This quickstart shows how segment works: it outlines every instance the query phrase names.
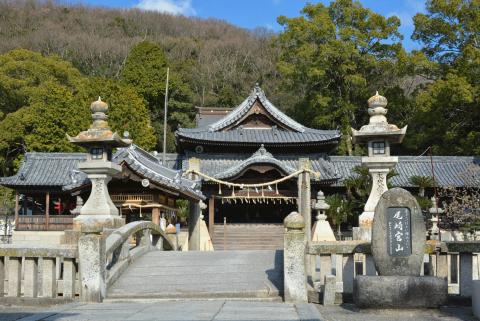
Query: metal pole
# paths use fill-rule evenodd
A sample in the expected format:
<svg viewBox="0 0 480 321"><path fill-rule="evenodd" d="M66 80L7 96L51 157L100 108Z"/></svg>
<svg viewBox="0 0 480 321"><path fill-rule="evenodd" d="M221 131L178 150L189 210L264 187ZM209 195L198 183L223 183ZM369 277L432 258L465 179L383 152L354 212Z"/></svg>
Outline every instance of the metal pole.
<svg viewBox="0 0 480 321"><path fill-rule="evenodd" d="M164 121L163 140L163 153L162 162L164 166L166 163L166 145L167 125L167 121L168 101L168 96L169 76L169 67L167 67L166 86L165 92L164 111Z"/></svg>

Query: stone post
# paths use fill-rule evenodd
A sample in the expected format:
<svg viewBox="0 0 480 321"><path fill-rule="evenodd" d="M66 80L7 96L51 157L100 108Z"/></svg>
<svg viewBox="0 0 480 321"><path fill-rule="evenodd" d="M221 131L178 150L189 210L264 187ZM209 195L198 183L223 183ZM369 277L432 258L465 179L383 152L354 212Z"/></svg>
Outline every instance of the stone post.
<svg viewBox="0 0 480 321"><path fill-rule="evenodd" d="M8 297L19 297L21 292L21 265L22 257L9 257L8 264Z"/></svg>
<svg viewBox="0 0 480 321"><path fill-rule="evenodd" d="M105 240L99 230L97 233L83 233L80 237L78 247L80 262L79 266L81 282L81 299L85 302L102 302L106 294L106 273L105 266L106 262L105 245Z"/></svg>
<svg viewBox="0 0 480 321"><path fill-rule="evenodd" d="M38 296L38 258L32 257L25 257L24 284L24 297L35 298Z"/></svg>
<svg viewBox="0 0 480 321"><path fill-rule="evenodd" d="M311 239L311 229L312 225L311 216L311 191L310 176L310 172L306 171L300 174L298 182L298 201L299 203L298 208L299 212L304 218L305 223L306 227L305 234L307 240L310 241ZM311 169L310 159L306 158L299 158L299 169Z"/></svg>
<svg viewBox="0 0 480 321"><path fill-rule="evenodd" d="M190 201L189 224L189 251L200 251L200 241L201 213L200 202Z"/></svg>
<svg viewBox="0 0 480 321"><path fill-rule="evenodd" d="M45 257L43 260L42 287L42 291L43 297L52 298L56 298L57 294L56 268L56 258L49 258Z"/></svg>
<svg viewBox="0 0 480 321"><path fill-rule="evenodd" d="M165 232L169 241L173 244L174 248L173 249L174 251L178 250L178 237L177 235L175 226L172 224L170 224L166 227Z"/></svg>
<svg viewBox="0 0 480 321"><path fill-rule="evenodd" d="M305 221L303 216L296 212L293 212L284 219L284 225L286 229L284 236L284 296L285 302L294 303L305 303L308 301L307 294L307 282L305 261L306 257Z"/></svg>

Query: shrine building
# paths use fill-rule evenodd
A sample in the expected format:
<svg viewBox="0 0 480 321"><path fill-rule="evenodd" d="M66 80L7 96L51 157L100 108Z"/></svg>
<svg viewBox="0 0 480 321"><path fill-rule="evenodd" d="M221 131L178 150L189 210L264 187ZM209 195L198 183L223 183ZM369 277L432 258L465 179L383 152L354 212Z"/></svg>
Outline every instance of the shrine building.
<svg viewBox="0 0 480 321"><path fill-rule="evenodd" d="M306 169L310 172L311 200L320 189L326 194L345 193L344 180L355 175L351 169L361 164L361 156L333 156L341 137L340 131L308 128L289 117L269 101L260 87L256 86L245 100L234 109L197 107L197 128L180 128L176 133L177 154L167 154L165 164L160 153L146 151L132 143L129 147L119 148L111 157L112 161L122 166L122 172L108 184L112 200L127 222L142 219L148 219L158 223L161 216L177 220L182 210L180 199L195 200L204 199L208 207L203 211L211 236L217 224L267 224L280 225L288 214L297 209L300 188L299 173ZM61 231L71 228L73 217L78 214L78 209L89 195L90 183L85 174L77 169L77 165L86 159L86 153L44 153L26 152L22 165L14 176L1 178L0 184L16 190L15 231ZM477 157L435 156L431 159L427 156L399 156L399 161L395 168L398 175L391 180L392 185L414 190L418 188L410 183L411 176L432 176L432 163L438 185L459 187L467 184L462 174L479 165Z"/></svg>

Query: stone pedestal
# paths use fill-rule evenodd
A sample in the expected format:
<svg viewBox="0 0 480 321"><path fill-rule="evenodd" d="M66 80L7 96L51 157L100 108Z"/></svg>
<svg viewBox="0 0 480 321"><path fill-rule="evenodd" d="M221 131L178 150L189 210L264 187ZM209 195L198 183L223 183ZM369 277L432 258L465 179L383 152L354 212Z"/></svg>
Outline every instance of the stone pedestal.
<svg viewBox="0 0 480 321"><path fill-rule="evenodd" d="M106 274L105 265L105 241L100 233L88 233L82 235L79 240L78 247L80 262L79 268L81 284L81 298L83 302L102 302L106 295L106 287L105 278Z"/></svg>
<svg viewBox="0 0 480 321"><path fill-rule="evenodd" d="M447 299L448 284L446 279L437 277L427 276L357 276L354 281L353 290L353 298L356 305L361 308L436 308L445 303Z"/></svg>
<svg viewBox="0 0 480 321"><path fill-rule="evenodd" d="M119 216L119 212L110 197L107 186L112 176L121 171L121 166L110 162L102 161L89 161L79 164L79 169L86 173L92 184L91 194L86 202L80 211L80 215L73 220L73 230L89 233L96 232L105 228L115 229L124 225L125 221Z"/></svg>

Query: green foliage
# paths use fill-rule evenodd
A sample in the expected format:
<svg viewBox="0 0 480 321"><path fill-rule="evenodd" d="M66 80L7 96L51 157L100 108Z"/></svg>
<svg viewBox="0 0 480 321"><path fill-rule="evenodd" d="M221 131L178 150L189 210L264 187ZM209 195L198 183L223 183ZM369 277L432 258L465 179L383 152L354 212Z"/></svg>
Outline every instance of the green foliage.
<svg viewBox="0 0 480 321"><path fill-rule="evenodd" d="M177 217L179 221L186 221L188 217L189 211L189 202L186 200L179 199L175 201L178 209L177 216ZM173 222L168 222L171 223L175 223Z"/></svg>
<svg viewBox="0 0 480 321"><path fill-rule="evenodd" d="M72 90L78 86L82 77L79 71L69 63L55 56L45 57L38 53L22 49L17 49L8 52L0 56L0 111L5 115L29 104L29 97L35 92L40 85L46 82L51 82Z"/></svg>
<svg viewBox="0 0 480 321"><path fill-rule="evenodd" d="M435 186L435 182L432 177L428 176L418 176L414 175L409 178L409 181L411 184L419 187L419 196L424 198L425 194L425 190L426 188Z"/></svg>
<svg viewBox="0 0 480 321"><path fill-rule="evenodd" d="M328 218L331 219L333 224L340 230L340 224L347 222L347 220L353 217L355 207L353 203L342 195L338 194L334 194L326 197L326 203L331 206L326 212Z"/></svg>
<svg viewBox="0 0 480 321"><path fill-rule="evenodd" d="M163 137L163 122L167 67L169 64L162 48L156 44L144 40L132 48L126 60L121 76L124 82L133 86L144 98L147 102L149 109L152 121L156 130L157 137ZM168 136L170 142L168 151L173 152L171 139L172 135L171 132L175 130L179 127L189 127L193 126L193 119L195 111L192 102L192 92L186 83L182 80L181 76L175 68L170 69L169 85L168 108L168 122L170 133ZM159 140L158 150L162 150L162 139Z"/></svg>
<svg viewBox="0 0 480 321"><path fill-rule="evenodd" d="M281 52L278 68L285 78L285 86L300 96L300 100L291 112L295 118L306 124L315 128L333 128L340 126L344 134L349 134L350 127L359 127L367 121L367 115L365 111L366 100L378 89L382 89L384 94L387 88L394 89L399 85L394 77L399 77L396 66L399 55L407 56L398 41L402 38L398 31L400 20L395 16L386 18L364 7L357 1L339 0L331 3L328 7L322 4L307 4L302 11L303 16L295 18L278 17L278 22L286 29L277 37ZM345 137L344 143L340 147L340 153L353 153L349 138Z"/></svg>
<svg viewBox="0 0 480 321"><path fill-rule="evenodd" d="M419 205L422 210L426 211L432 206L432 202L428 197L424 197L419 195L415 197Z"/></svg>
<svg viewBox="0 0 480 321"><path fill-rule="evenodd" d="M0 187L0 215L14 215L15 203L15 195L14 191L8 188L1 186Z"/></svg>
<svg viewBox="0 0 480 321"><path fill-rule="evenodd" d="M88 78L80 74L77 70L66 63L56 58L39 56L39 54L22 50L20 56L17 51L0 56L0 61L7 59L13 59L19 64L23 61L22 74L15 74L15 80L7 70L0 70L0 79L5 79L9 82L25 83L27 87L11 88L9 92L16 97L23 97L22 106L15 111L8 114L0 123L0 160L3 175L11 173L15 164L24 152L31 151L60 152L70 152L80 150L66 140L66 134L73 136L88 128L92 121L89 107L91 102L101 95L110 106L109 112L110 124L114 130L123 131L128 130L137 144L147 149L154 147L156 142L143 99L131 87L112 80L97 78ZM56 69L55 62L60 65L59 69L69 71L61 74L53 72L50 77L35 76L36 82L30 80L36 72ZM71 80L65 82L66 77ZM64 68L65 63L69 66Z"/></svg>
<svg viewBox="0 0 480 321"><path fill-rule="evenodd" d="M420 92L415 101L418 110L412 118L411 127L415 128L416 133L406 140L409 149L421 147L432 146L435 154L478 155L480 151L480 108L480 49L480 2L476 0L451 1L441 0L428 0L427 5L427 13L414 16L415 29L413 39L420 41L424 46L422 50L431 60L438 63L435 80L426 86L425 90Z"/></svg>

